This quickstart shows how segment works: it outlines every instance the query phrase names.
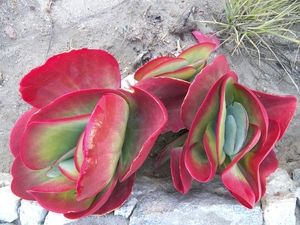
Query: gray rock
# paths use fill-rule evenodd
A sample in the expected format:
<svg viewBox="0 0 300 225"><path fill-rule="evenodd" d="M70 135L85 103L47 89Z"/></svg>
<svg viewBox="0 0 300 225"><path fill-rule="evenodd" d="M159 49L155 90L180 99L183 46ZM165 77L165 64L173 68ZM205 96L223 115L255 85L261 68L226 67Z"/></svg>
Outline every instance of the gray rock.
<svg viewBox="0 0 300 225"><path fill-rule="evenodd" d="M44 223L44 225L54 225L52 224L58 225L62 225L67 224L76 220L72 220L65 218L62 214L58 214L53 212L49 212L46 217Z"/></svg>
<svg viewBox="0 0 300 225"><path fill-rule="evenodd" d="M122 205L122 206L114 211L114 215L119 216L121 216L125 218L129 218L138 201L138 199L132 196Z"/></svg>
<svg viewBox="0 0 300 225"><path fill-rule="evenodd" d="M43 223L48 212L48 211L43 208L35 201L30 201L22 200L21 203L21 207L20 205L19 212L20 220L22 225L38 225Z"/></svg>
<svg viewBox="0 0 300 225"><path fill-rule="evenodd" d="M13 194L9 186L5 186L5 187L0 188L0 221L8 222L12 222L17 219L18 219L18 208L20 204L20 198Z"/></svg>
<svg viewBox="0 0 300 225"><path fill-rule="evenodd" d="M54 212L49 212L46 218L44 225L54 225L52 224L59 225L100 225L98 224L105 225L112 225L110 224L119 225L124 225L128 224L128 222L125 218L117 216L114 216L112 213L101 216L92 215L81 219L76 220L72 220L65 218L62 214L52 213Z"/></svg>
<svg viewBox="0 0 300 225"><path fill-rule="evenodd" d="M276 224L281 225L291 224L291 225L296 223L295 213L296 199L295 192L297 187L297 183L293 181L285 170L279 168L267 178L267 190L265 195L262 199L262 209L263 209L265 225L271 225Z"/></svg>
<svg viewBox="0 0 300 225"><path fill-rule="evenodd" d="M0 188L5 186L9 186L11 182L12 178L12 176L10 174L6 173L0 173Z"/></svg>
<svg viewBox="0 0 300 225"><path fill-rule="evenodd" d="M300 186L300 168L293 170L292 175L293 173L293 180L299 184Z"/></svg>
<svg viewBox="0 0 300 225"><path fill-rule="evenodd" d="M258 204L254 209L250 210L241 205L224 189L222 189L222 184L218 178L206 184L195 183L192 188L187 194L183 195L176 191L172 185L172 182L169 178L165 179L152 179L145 177L136 178L136 184L133 191L133 195L138 197L139 200L130 219L130 225L144 224L155 225L155 224L164 225L176 224L199 225L203 224L208 225L228 224L251 225L255 224L258 225L263 224L262 212Z"/></svg>

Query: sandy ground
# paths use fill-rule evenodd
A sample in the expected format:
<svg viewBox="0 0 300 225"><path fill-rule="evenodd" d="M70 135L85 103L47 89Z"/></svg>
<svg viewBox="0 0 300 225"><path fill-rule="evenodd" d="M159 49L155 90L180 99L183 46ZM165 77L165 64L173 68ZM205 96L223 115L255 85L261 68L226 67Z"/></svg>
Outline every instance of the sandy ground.
<svg viewBox="0 0 300 225"><path fill-rule="evenodd" d="M207 24L199 22L203 19L211 19L212 15L217 15L221 13L221 7L217 0L202 1L198 0L191 1L185 0L167 0L163 1L153 0L91 0L87 1L83 0L74 1L62 0L51 1L37 0L0 0L0 152L0 172L9 172L13 158L10 153L8 144L10 131L13 125L20 115L30 108L22 101L18 92L18 84L23 75L35 67L44 63L47 58L55 54L72 49L85 47L92 48L98 48L106 50L115 56L120 64L122 76L130 74L139 66L150 59L161 55L176 54L182 50L196 43L196 41L191 34L192 30L197 29L205 33L214 29ZM256 59L252 60L246 55L233 55L229 53L230 47L221 47L217 53L212 54L210 61L217 54L223 53L227 55L232 67L239 75L241 83L255 90L264 91L275 94L290 94L300 96L296 89L283 74L283 70L279 66L272 69L262 62L259 68ZM298 111L284 137L277 145L280 167L290 171L299 166L300 159L299 124L300 115ZM299 74L299 61L296 61L292 75L298 85L300 85ZM282 48L282 52L294 60L296 53L296 48Z"/></svg>

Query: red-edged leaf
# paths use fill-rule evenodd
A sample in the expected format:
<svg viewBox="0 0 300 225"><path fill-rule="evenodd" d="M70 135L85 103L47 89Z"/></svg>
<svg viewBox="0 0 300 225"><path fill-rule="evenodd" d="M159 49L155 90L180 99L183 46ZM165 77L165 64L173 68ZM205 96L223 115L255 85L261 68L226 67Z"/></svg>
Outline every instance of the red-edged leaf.
<svg viewBox="0 0 300 225"><path fill-rule="evenodd" d="M76 182L79 176L79 172L76 169L75 163L73 158L66 160L60 163L59 163L58 167L62 174L69 179Z"/></svg>
<svg viewBox="0 0 300 225"><path fill-rule="evenodd" d="M155 166L156 168L161 166L170 159L170 154L172 150L173 149L179 147L183 148L182 147L187 139L188 133L186 132L180 136L172 142L165 147L165 148L161 150L156 159Z"/></svg>
<svg viewBox="0 0 300 225"><path fill-rule="evenodd" d="M254 184L251 186L256 186L252 189L256 190L255 194L256 196L256 201L259 201L262 196L264 195L266 187L266 179L270 174L276 170L278 166L278 162L276 158L276 154L274 153L273 148L277 141L279 137L280 133L280 127L278 123L274 120L269 120L269 127L268 131L267 140L264 145L258 145L251 151L246 154L241 160L241 164L245 169L252 176L254 180Z"/></svg>
<svg viewBox="0 0 300 225"><path fill-rule="evenodd" d="M48 104L58 97L70 92L77 91L82 89L103 88L110 88L115 89L120 87L121 79L118 63L114 57L105 51L93 49L85 49L74 50L56 55L48 59L45 64L30 71L20 82L20 91L24 100L35 107L40 108Z"/></svg>
<svg viewBox="0 0 300 225"><path fill-rule="evenodd" d="M10 150L14 157L16 157L18 156L20 152L20 148L21 140L23 133L26 127L27 123L29 119L34 113L38 111L38 109L34 108L32 108L32 109L24 113L17 121L12 129L12 130L10 134L9 144L10 146Z"/></svg>
<svg viewBox="0 0 300 225"><path fill-rule="evenodd" d="M176 147L178 148L174 148L171 150L170 161L170 165L172 178L174 186L180 193L184 194L188 192L192 184L192 180L193 180L191 176L186 168L183 155L182 152L182 147Z"/></svg>
<svg viewBox="0 0 300 225"><path fill-rule="evenodd" d="M212 150L217 147L215 142L215 146L212 146L213 134L214 133L212 123L217 120L220 104L220 95L221 87L222 83L232 80L233 83L235 77L228 74L219 79L212 87L209 91L204 101L201 105L197 112L191 125L188 137L185 148L186 148L185 157L186 166L192 177L197 180L201 182L205 182L210 180L213 176L215 172L216 168L216 162L217 158L225 158L221 156L222 152ZM202 141L204 141L205 146L203 146ZM207 133L205 135L206 129Z"/></svg>
<svg viewBox="0 0 300 225"><path fill-rule="evenodd" d="M275 120L279 123L281 131L279 138L280 139L281 139L287 128L294 115L296 110L297 98L293 96L282 96L272 95L260 92L253 91L265 108L267 112L269 119L271 119Z"/></svg>
<svg viewBox="0 0 300 225"><path fill-rule="evenodd" d="M216 35L216 34L210 32L210 33L205 34L205 35L200 32L195 30L196 31L192 31L192 33L198 41L199 43L210 42L215 44L216 46L214 50L217 50L218 49L220 45L220 41Z"/></svg>
<svg viewBox="0 0 300 225"><path fill-rule="evenodd" d="M268 132L268 115L263 105L262 104L253 92L245 87L235 82L234 87L234 98L236 102L240 102L243 105L247 112L249 120L249 123L256 124L254 125L260 126L259 127L261 131L261 137L260 142L264 143L266 141Z"/></svg>
<svg viewBox="0 0 300 225"><path fill-rule="evenodd" d="M135 173L132 175L124 181L120 183L120 182L117 183L113 191L108 199L103 206L93 214L102 215L112 211L120 207L129 197L132 191L133 185L134 185Z"/></svg>
<svg viewBox="0 0 300 225"><path fill-rule="evenodd" d="M48 168L41 170L31 170L26 167L23 163L20 157L21 156L17 156L13 163L11 170L11 175L12 173L13 179L11 185L11 189L13 193L23 199L28 200L35 200L33 196L27 192L27 190L33 187L49 180L50 178L45 175L49 168Z"/></svg>
<svg viewBox="0 0 300 225"><path fill-rule="evenodd" d="M55 161L67 152L75 147L80 136L84 130L88 120L90 116L82 116L65 119L49 121L35 122L30 123L27 127L22 137L21 150L20 154L23 161L26 166L31 169L42 169L52 165Z"/></svg>
<svg viewBox="0 0 300 225"><path fill-rule="evenodd" d="M52 178L50 179L45 182L44 182L29 189L29 193L33 192L48 193L57 193L69 191L76 188L76 183L72 181L71 181L64 176L62 175L59 176L54 178Z"/></svg>
<svg viewBox="0 0 300 225"><path fill-rule="evenodd" d="M218 166L214 163L213 159L209 158L205 151L204 147L200 142L196 142L189 146L189 147L190 148L182 150L185 152L185 159L184 157L186 167L191 176L196 180L200 182L207 182L211 180L215 174L216 172L216 166Z"/></svg>
<svg viewBox="0 0 300 225"><path fill-rule="evenodd" d="M92 89L88 90L82 90L66 94L56 99L52 102L46 106L42 108L35 114L31 117L30 121L49 120L66 118L78 116L92 113L100 98L106 93L114 93L122 95L119 91L111 89Z"/></svg>
<svg viewBox="0 0 300 225"><path fill-rule="evenodd" d="M252 209L256 203L256 199L255 194L251 186L248 182L244 175L244 169L237 164L234 164L232 167L221 174L221 178L223 182L226 187L230 192L241 204L250 209Z"/></svg>
<svg viewBox="0 0 300 225"><path fill-rule="evenodd" d="M216 81L230 71L229 65L224 55L220 55L213 60L213 63L203 68L203 70L198 74L193 82L192 82L182 106L182 119L186 127L189 128L196 113L198 109L203 102L207 94ZM236 83L238 79L234 72L230 72L231 78L232 76Z"/></svg>
<svg viewBox="0 0 300 225"><path fill-rule="evenodd" d="M74 213L83 211L89 208L92 203L94 199L95 198L91 198L83 201L77 201L76 196L76 189L57 193L47 193L30 191L30 192L34 197L39 204L40 205L44 208L50 211L57 213Z"/></svg>
<svg viewBox="0 0 300 225"><path fill-rule="evenodd" d="M77 171L80 172L82 164L84 159L83 150L83 140L84 134L83 132L79 139L74 152L74 160L75 166Z"/></svg>
<svg viewBox="0 0 300 225"><path fill-rule="evenodd" d="M158 65L162 63L170 60L174 58L171 57L166 56L162 57L156 58L150 61L141 67L135 72L134 76L135 80L140 81L147 72L151 70Z"/></svg>
<svg viewBox="0 0 300 225"><path fill-rule="evenodd" d="M181 68L179 69L171 72L163 73L157 76L160 77L168 77L180 79L187 80L193 76L195 74L196 70L194 67L190 66L185 66L187 67Z"/></svg>
<svg viewBox="0 0 300 225"><path fill-rule="evenodd" d="M168 120L167 124L162 133L169 131L178 132L179 130L185 128L180 118L180 109L189 87L190 83L185 81L176 79L155 77L156 78L150 78L139 82L135 86L140 88L149 92L158 98L164 105L168 113Z"/></svg>
<svg viewBox="0 0 300 225"><path fill-rule="evenodd" d="M129 107L126 100L118 95L114 94L105 94L100 100L93 112L87 125L83 140L83 153L84 157L80 172L77 188L77 199L81 200L89 198L95 195L103 189L109 182L115 174L120 157L129 115Z"/></svg>
<svg viewBox="0 0 300 225"><path fill-rule="evenodd" d="M152 69L148 71L143 75L142 79L146 79L152 77L158 76L165 73L175 71L181 68L188 66L188 61L183 58L173 58L169 60L162 63L158 65Z"/></svg>
<svg viewBox="0 0 300 225"><path fill-rule="evenodd" d="M94 213L100 208L103 206L110 196L114 189L118 180L118 172L116 172L115 176L111 179L110 183L100 192L96 195L92 203L89 208L80 212L76 213L69 212L64 214L65 217L71 219L77 219L82 218L86 216L90 215Z"/></svg>
<svg viewBox="0 0 300 225"><path fill-rule="evenodd" d="M130 110L129 118L126 133L125 139L122 151L122 155L120 163L120 175L119 179L121 183L122 182L133 174L140 167L147 157L156 140L158 136L162 131L167 122L167 113L165 108L161 102L151 94L143 90L133 86L133 93L127 91L123 91L127 96L129 100Z"/></svg>
<svg viewBox="0 0 300 225"><path fill-rule="evenodd" d="M205 60L214 49L216 44L207 42L208 43L203 43L197 44L187 49L180 54L177 58L187 59L189 65L199 60Z"/></svg>

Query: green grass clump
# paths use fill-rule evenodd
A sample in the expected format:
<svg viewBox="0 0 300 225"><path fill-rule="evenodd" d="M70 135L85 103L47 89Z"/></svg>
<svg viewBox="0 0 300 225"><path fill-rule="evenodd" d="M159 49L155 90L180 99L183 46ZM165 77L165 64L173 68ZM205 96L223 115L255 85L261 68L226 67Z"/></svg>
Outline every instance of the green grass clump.
<svg viewBox="0 0 300 225"><path fill-rule="evenodd" d="M218 32L221 36L225 36L223 44L227 44L234 43L234 47L232 53L241 48L249 50L249 46L256 51L260 62L260 49L262 46L271 52L272 54L291 79L292 83L298 88L288 71L280 59L274 46L269 41L275 38L290 43L295 43L299 49L300 43L300 31L298 26L298 30L294 29L300 21L300 0L222 0L224 10L224 14L220 18L216 18L212 21L204 21L217 25Z"/></svg>

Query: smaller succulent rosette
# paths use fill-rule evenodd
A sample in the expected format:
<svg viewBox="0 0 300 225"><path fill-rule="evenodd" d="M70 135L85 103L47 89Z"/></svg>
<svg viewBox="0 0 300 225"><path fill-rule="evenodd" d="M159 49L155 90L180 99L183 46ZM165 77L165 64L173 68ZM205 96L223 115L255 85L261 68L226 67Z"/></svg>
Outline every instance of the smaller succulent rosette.
<svg viewBox="0 0 300 225"><path fill-rule="evenodd" d="M140 167L148 155L158 136L164 128L167 121L167 113L161 102L153 95L137 87L133 87L128 91L120 89L120 74L118 64L114 57L102 50L80 49L57 55L52 57L43 65L30 71L20 82L20 91L23 99L34 108L24 113L16 123L10 135L10 149L15 158L11 171L13 178L11 189L19 197L29 200L35 200L46 209L57 213L61 213L72 219L79 218L92 214L100 215L109 212L122 205L129 196L132 189L136 170Z"/></svg>
<svg viewBox="0 0 300 225"><path fill-rule="evenodd" d="M180 112L182 103L187 93L190 83L201 70L205 67L207 58L214 49L215 48L215 44L211 42L206 42L192 46L176 57L165 56L156 58L150 61L138 69L134 75L134 79L138 81L135 86L153 94L163 103L167 110L168 114L168 122L163 132L164 133L170 131L177 132L185 127L184 126L180 118Z"/></svg>
<svg viewBox="0 0 300 225"><path fill-rule="evenodd" d="M218 172L224 184L229 191L240 203L249 208L253 208L255 204L264 194L266 190L266 177L276 170L278 163L274 149L275 144L283 135L295 112L297 99L292 96L277 96L251 90L238 83L238 79L235 73L230 68L224 55L218 55L211 64L207 66L199 73L191 84L182 106L181 116L184 124L189 130L182 149L171 150L171 170L175 187L183 193L187 192L191 185L191 178L201 182L209 182Z"/></svg>

